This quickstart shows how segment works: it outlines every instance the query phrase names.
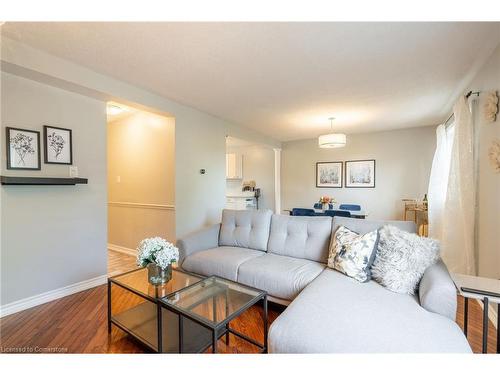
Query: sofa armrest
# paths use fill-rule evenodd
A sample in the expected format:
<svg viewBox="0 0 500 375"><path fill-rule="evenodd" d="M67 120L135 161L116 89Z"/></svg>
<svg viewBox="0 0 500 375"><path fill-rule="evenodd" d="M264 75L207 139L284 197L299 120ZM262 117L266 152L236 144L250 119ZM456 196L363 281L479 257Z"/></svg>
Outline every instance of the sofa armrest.
<svg viewBox="0 0 500 375"><path fill-rule="evenodd" d="M421 280L419 288L419 297L421 306L431 312L437 313L455 321L457 308L457 294L455 285L450 275L446 266L441 259L437 263L429 267L425 272Z"/></svg>
<svg viewBox="0 0 500 375"><path fill-rule="evenodd" d="M195 253L199 251L208 249L218 247L220 227L220 224L215 224L208 227L202 229L198 231L192 233L183 238L178 240L176 245L179 250L179 264L181 267L183 262L186 257Z"/></svg>

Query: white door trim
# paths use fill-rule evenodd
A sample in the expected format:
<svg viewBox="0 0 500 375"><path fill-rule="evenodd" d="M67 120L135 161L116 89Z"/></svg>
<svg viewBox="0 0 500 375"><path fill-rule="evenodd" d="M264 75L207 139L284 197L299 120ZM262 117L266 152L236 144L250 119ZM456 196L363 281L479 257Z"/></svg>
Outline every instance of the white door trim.
<svg viewBox="0 0 500 375"><path fill-rule="evenodd" d="M275 214L281 214L281 148L273 148L274 152L274 176L275 198Z"/></svg>
<svg viewBox="0 0 500 375"><path fill-rule="evenodd" d="M120 207L141 208L151 209L168 210L175 210L175 206L173 205L158 204L146 203L124 202L108 202L109 207L110 206Z"/></svg>

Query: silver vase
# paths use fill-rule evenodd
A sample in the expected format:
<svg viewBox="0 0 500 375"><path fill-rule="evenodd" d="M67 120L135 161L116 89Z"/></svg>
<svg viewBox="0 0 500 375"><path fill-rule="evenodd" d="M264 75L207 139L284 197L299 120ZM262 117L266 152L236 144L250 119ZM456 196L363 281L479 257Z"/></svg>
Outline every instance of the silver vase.
<svg viewBox="0 0 500 375"><path fill-rule="evenodd" d="M172 275L172 265L169 265L167 268L163 269L156 264L151 263L147 265L148 273L148 279L149 283L156 286L165 284L171 279Z"/></svg>

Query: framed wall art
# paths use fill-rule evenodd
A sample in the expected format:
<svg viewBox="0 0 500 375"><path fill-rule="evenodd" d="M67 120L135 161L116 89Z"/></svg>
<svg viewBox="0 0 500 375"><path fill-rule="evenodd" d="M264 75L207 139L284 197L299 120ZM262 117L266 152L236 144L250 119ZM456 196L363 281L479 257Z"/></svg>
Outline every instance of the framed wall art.
<svg viewBox="0 0 500 375"><path fill-rule="evenodd" d="M316 187L323 188L341 188L343 183L343 175L342 171L343 163L341 162L316 162Z"/></svg>
<svg viewBox="0 0 500 375"><path fill-rule="evenodd" d="M345 164L345 187L350 188L375 188L375 162L374 158L369 160L360 160L346 161Z"/></svg>
<svg viewBox="0 0 500 375"><path fill-rule="evenodd" d="M31 130L10 127L6 127L6 141L7 163L7 169L32 170L41 170L40 155L40 132Z"/></svg>
<svg viewBox="0 0 500 375"><path fill-rule="evenodd" d="M72 130L68 129L45 125L44 128L44 162L47 164L63 164L72 165Z"/></svg>

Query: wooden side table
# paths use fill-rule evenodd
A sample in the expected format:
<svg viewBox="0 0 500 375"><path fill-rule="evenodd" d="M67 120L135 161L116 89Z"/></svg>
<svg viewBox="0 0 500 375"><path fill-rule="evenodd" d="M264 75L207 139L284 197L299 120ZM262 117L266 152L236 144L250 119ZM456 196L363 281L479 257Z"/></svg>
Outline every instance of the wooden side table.
<svg viewBox="0 0 500 375"><path fill-rule="evenodd" d="M413 212L413 221L416 223L419 235L426 237L428 236L428 208L427 203L422 201L418 201L415 199L402 199L404 206L404 214L403 218L406 222L408 219L409 213Z"/></svg>
<svg viewBox="0 0 500 375"><path fill-rule="evenodd" d="M460 274L453 274L451 275L457 289L458 294L464 297L464 333L467 338L468 308L468 299L471 298L478 299L483 301L483 335L482 352L487 354L488 322L489 324L488 312L489 304L490 302L500 304L500 280ZM497 342L496 353L500 353L500 315L497 309Z"/></svg>

